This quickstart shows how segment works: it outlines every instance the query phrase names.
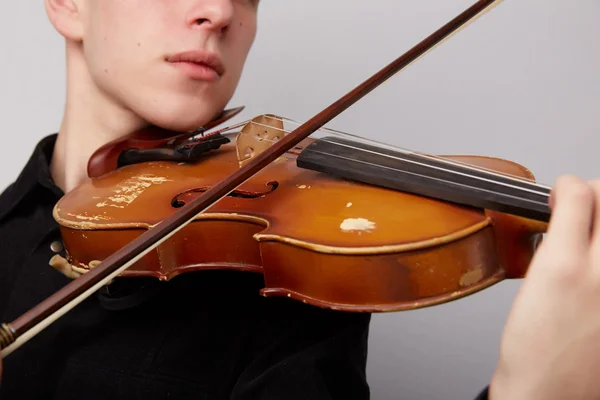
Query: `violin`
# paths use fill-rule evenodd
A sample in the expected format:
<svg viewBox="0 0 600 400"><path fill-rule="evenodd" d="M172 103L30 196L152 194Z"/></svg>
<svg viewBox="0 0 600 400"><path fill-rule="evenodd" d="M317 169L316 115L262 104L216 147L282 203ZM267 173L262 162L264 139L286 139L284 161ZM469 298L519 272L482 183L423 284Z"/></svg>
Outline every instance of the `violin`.
<svg viewBox="0 0 600 400"><path fill-rule="evenodd" d="M496 4L498 0L480 0L393 62L303 124L268 113L222 129L210 130L240 112L241 108L226 111L206 127L190 133L170 133L154 128L111 142L96 151L87 164L91 180L66 194L53 209L65 244L66 258L54 257L52 264L66 264L86 272L50 297L0 329L0 350L6 356L114 278L152 277L165 282L178 275L212 269L224 269L264 275L263 296L284 296L314 306L349 312L394 312L436 305L473 294L506 279L523 278L550 219L548 203L550 188L535 182L535 177L526 167L507 160L480 156L434 156L410 151L325 128L326 123L477 16Z"/></svg>

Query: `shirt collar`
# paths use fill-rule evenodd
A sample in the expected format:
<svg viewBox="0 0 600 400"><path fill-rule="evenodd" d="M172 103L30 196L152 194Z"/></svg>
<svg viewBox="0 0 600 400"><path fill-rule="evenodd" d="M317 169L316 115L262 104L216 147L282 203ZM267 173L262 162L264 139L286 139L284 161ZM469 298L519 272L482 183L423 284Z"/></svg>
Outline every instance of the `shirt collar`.
<svg viewBox="0 0 600 400"><path fill-rule="evenodd" d="M64 195L63 191L55 185L50 172L50 163L57 137L56 133L45 137L37 144L30 158L18 177L0 196L0 219L2 219L11 213L27 195L41 189L51 191L58 199Z"/></svg>

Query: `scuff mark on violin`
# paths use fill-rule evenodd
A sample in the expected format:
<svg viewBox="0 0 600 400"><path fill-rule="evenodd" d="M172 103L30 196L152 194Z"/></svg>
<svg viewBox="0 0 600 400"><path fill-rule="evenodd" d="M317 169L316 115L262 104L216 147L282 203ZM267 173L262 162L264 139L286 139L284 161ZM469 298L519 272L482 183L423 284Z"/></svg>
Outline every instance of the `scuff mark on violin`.
<svg viewBox="0 0 600 400"><path fill-rule="evenodd" d="M161 184L170 180L164 177L155 176L148 174L136 176L129 179L117 186L117 188L112 192L116 194L108 197L105 201L96 204L97 207L107 207L107 206L119 208L123 208L130 204L148 188L156 184Z"/></svg>
<svg viewBox="0 0 600 400"><path fill-rule="evenodd" d="M348 208L352 206L352 202L348 202L346 206Z"/></svg>
<svg viewBox="0 0 600 400"><path fill-rule="evenodd" d="M365 232L369 232L375 229L376 224L375 223L364 218L348 218L343 221L340 226L341 230L347 232L354 231Z"/></svg>
<svg viewBox="0 0 600 400"><path fill-rule="evenodd" d="M97 215L91 217L86 215L78 215L70 213L66 214L77 219L83 220L92 221L108 220L111 218L107 216Z"/></svg>
<svg viewBox="0 0 600 400"><path fill-rule="evenodd" d="M461 276L459 284L463 287L467 287L477 283L483 278L484 274L483 270L480 268L476 268L476 269L469 271Z"/></svg>

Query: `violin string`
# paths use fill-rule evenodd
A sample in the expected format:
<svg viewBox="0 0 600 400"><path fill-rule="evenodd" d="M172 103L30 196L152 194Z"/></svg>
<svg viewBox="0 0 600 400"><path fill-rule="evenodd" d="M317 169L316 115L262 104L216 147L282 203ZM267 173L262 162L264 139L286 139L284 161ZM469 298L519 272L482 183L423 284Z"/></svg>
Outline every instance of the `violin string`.
<svg viewBox="0 0 600 400"><path fill-rule="evenodd" d="M494 176L501 176L511 180L517 181L520 183L527 184L547 190L551 190L548 186L539 184L532 180L524 177L520 177L499 171L494 170L481 166L475 166L468 163L436 156L419 153L370 139L366 139L362 137L332 129L323 127L318 130L326 131L338 136L344 137L347 136L367 144L384 147L393 151L397 151L423 158L427 158L454 166L460 166L480 172L485 172ZM193 136L188 139L190 141L196 140L200 136L211 135L234 129L246 125L250 123L261 126L280 131L289 135L291 131L274 127L270 125L261 124L255 121L247 120L249 121L243 121L237 124L209 132L211 133L202 132L198 135ZM279 117L276 118L265 114L264 118L275 119L279 121L285 120L296 125L300 125L300 123L289 118ZM264 139L260 140L275 143L275 140ZM319 139L323 141L328 141L325 139ZM360 150L364 149L354 148Z"/></svg>
<svg viewBox="0 0 600 400"><path fill-rule="evenodd" d="M429 168L436 169L443 172L448 172L455 175L461 175L470 179L475 179L499 185L505 186L509 188L525 191L542 196L548 196L548 193L505 183L494 180L488 179L473 175L431 165L397 156L393 156L386 154L349 145L335 142L335 145L343 146L351 149L369 153L403 162L423 166ZM416 176L425 177L425 175L420 174L403 170L404 173L408 173ZM350 160L349 158L336 155L336 157ZM433 178L439 181L450 182L447 180L442 180L438 178ZM277 142L269 139L262 139L265 141L272 142ZM390 169L390 168L380 165L378 166ZM466 186L463 183L459 185ZM458 183L454 181L451 183ZM500 192L493 192L497 194ZM325 141L327 140L321 139L319 139ZM368 163L372 165L374 163Z"/></svg>
<svg viewBox="0 0 600 400"><path fill-rule="evenodd" d="M504 177L517 182L548 190L551 188L546 185L540 184L531 179L510 174L480 166L475 165L460 161L447 159L447 158L420 153L371 139L367 139L363 137L325 127L320 129L341 137L350 137L359 142L385 148L392 151L396 151L422 158L430 159L451 165L452 166L459 166L479 172L485 172L491 175ZM282 117L278 117L278 119L284 119L293 124L300 125L300 123L291 119ZM328 141L325 139L318 139L324 141Z"/></svg>
<svg viewBox="0 0 600 400"><path fill-rule="evenodd" d="M234 129L248 124L248 121L243 121L239 123L231 126L229 126L219 129L206 132L203 131L196 135L192 136L187 140L191 142L198 139L198 137L202 137L224 132L225 131Z"/></svg>
<svg viewBox="0 0 600 400"><path fill-rule="evenodd" d="M335 142L331 142L337 145L344 146L351 149L366 152L404 162L423 166L429 168L435 169L457 175L461 175L471 179L475 179L499 185L505 186L509 188L526 191L535 194L548 197L550 188L540 184L532 183L526 180L522 180L518 177L514 177L510 175L505 177L521 184L525 184L530 185L533 189L527 188L523 186L513 185L495 180L489 179L466 173L462 173L457 171L436 166L399 157L364 149L362 148ZM251 123L286 133L290 133L284 129L278 128L253 121ZM477 167L473 167L469 164L465 164L465 168L471 168L477 171L482 171ZM421 154L410 152L409 154L424 158ZM262 141L275 142L274 140L268 139L261 139ZM493 176L496 175L503 176L499 174L495 174L494 171L488 173ZM442 157L440 161L447 161ZM340 135L340 134L333 131L335 135ZM545 191L534 190L538 188ZM345 136L342 131L340 136ZM328 141L325 139L319 139L317 140ZM453 165L454 164L451 160L449 164ZM400 149L400 151L407 152L403 149ZM437 160L434 156L433 158Z"/></svg>
<svg viewBox="0 0 600 400"><path fill-rule="evenodd" d="M508 187L508 188L520 190L543 196L547 196L548 192L533 189L522 186L507 183L496 180L478 176L471 174L450 169L431 165L423 162L419 162L412 160L377 152L372 150L361 149L361 148L347 144L339 143L334 143L334 144L355 150L359 150L363 152L366 152L380 156L389 158L408 163L422 166L440 171L462 176L468 178L487 182ZM541 185L530 185L535 188L546 189ZM524 181L519 183L525 183Z"/></svg>
<svg viewBox="0 0 600 400"><path fill-rule="evenodd" d="M540 205L545 206L547 203L519 197L507 193L503 193L496 191L488 189L477 187L476 190L483 191L497 195L506 196L515 199L519 200L523 200L535 203ZM438 178L425 175L416 172L406 171L401 172L412 175L418 177L422 177L435 180L439 182L446 183L447 181L443 179ZM360 160L361 163L369 165L373 165L379 168L385 168L389 169L393 171L393 168L376 164L366 161ZM452 182L455 184L467 188L473 188L473 186L458 182ZM342 156L336 156L339 158L346 159L352 161L357 161L350 158Z"/></svg>
<svg viewBox="0 0 600 400"><path fill-rule="evenodd" d="M480 172L484 171L491 176L498 176L503 177L521 184L526 184L534 188L539 188L547 191L541 192L521 186L512 185L502 182L452 170L414 161L399 157L340 143L334 143L335 145L344 146L351 149L366 152L404 162L435 169L457 175L461 175L471 179L482 180L491 183L505 186L514 189L527 191L531 193L548 197L550 188L547 186L532 182L526 179L508 174L503 174L496 171L462 162L457 162L441 157L431 156L418 153L395 146L339 131L323 127L318 130L329 132L334 135L343 137L347 136L362 142L379 146L395 151L425 159L431 159L454 166L460 166ZM249 123L278 131L288 135L291 131L249 120L211 132L211 134L231 130ZM263 116L268 119L274 119L280 122L286 121L293 124L299 124L298 122L288 118L265 115ZM262 138L259 140L275 143L276 141L270 139ZM317 140L328 141L325 139L319 139Z"/></svg>

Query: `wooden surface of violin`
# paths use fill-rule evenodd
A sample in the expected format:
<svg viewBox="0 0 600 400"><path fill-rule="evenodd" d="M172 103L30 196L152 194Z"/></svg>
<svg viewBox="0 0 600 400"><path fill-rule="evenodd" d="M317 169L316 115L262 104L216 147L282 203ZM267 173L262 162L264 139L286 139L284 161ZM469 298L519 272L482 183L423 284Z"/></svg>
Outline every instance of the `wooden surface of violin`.
<svg viewBox="0 0 600 400"><path fill-rule="evenodd" d="M351 311L383 312L417 308L452 300L485 288L505 278L522 276L534 251L543 224L520 217L458 205L340 178L297 166L297 158L314 139L308 138L259 172L122 273L123 277L152 276L165 281L181 273L210 269L230 269L264 274L265 281L263 295L286 296L318 306ZM196 162L178 163L163 161L130 165L101 176L67 194L55 207L55 217L60 224L70 264L84 268L106 258L175 212L178 208L239 169L251 152L264 151L270 143L260 130L251 137L241 134ZM531 179L532 175L526 168L505 160L483 157L457 156L448 158Z"/></svg>

